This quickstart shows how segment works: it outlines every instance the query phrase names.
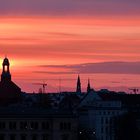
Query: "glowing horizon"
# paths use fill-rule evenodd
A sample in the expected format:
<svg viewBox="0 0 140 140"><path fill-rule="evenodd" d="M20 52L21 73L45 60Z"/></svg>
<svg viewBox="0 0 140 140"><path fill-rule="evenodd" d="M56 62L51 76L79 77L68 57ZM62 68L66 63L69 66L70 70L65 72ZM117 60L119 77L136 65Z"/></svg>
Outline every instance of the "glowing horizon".
<svg viewBox="0 0 140 140"><path fill-rule="evenodd" d="M34 88L30 85L28 86L24 83L32 83L35 81L42 81L45 79L58 79L61 77L73 79L76 79L78 72L77 70L73 75L73 69L67 69L62 65L74 65L90 63L95 63L99 64L103 62L127 62L131 64L131 62L140 62L140 55L139 57L140 49L140 16L134 17L109 17L102 17L96 16L92 17L80 16L73 18L70 16L62 16L58 17L52 16L14 16L16 17L8 16L1 16L0 29L0 43L1 49L0 53L1 57L0 59L0 63L2 63L3 56L7 55L11 62L11 67L14 80L18 82L22 86L22 90L33 91ZM81 74L84 79L88 78L91 74L91 80L93 76L97 81L98 82L93 84L97 87L101 87L105 86L105 82L98 81L99 74L94 73L90 74L86 73L87 74ZM135 84L134 81L135 75L126 73L129 78L130 76L132 80L127 86L139 86L140 78L137 77ZM107 75L111 78L117 77L116 76L110 72L105 74L102 70L104 76L103 80ZM53 67L47 68L42 65L60 65L62 68ZM72 82L70 86L74 87L76 82ZM108 82L109 87L114 85ZM120 86L122 86L119 83L114 86ZM50 87L54 87L50 83ZM68 87L67 83L64 87ZM28 75L31 77L24 77ZM86 89L86 82L84 86ZM58 71L61 73L56 73ZM119 78L117 78L118 82ZM55 83L57 86L59 85Z"/></svg>

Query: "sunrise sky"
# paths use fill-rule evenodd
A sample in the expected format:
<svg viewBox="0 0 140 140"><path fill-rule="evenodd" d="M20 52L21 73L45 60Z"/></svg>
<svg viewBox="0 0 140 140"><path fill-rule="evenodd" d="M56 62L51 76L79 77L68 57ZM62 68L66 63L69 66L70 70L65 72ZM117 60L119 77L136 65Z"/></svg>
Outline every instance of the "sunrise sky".
<svg viewBox="0 0 140 140"><path fill-rule="evenodd" d="M34 83L40 83L44 82L48 83L47 92L52 92L50 91L58 92L59 90L60 78L61 80L61 90L64 91L69 90L74 92L76 85L76 78L79 73L81 77L83 91L85 91L87 83L87 79L90 78L91 84L95 89L108 87L108 88L116 90L123 90L129 87L140 87L140 0L5 0L0 2L0 63L2 63L2 59L6 56L10 59L11 65L11 71L13 80L21 87L23 91L32 92L38 92L39 85L34 85Z"/></svg>

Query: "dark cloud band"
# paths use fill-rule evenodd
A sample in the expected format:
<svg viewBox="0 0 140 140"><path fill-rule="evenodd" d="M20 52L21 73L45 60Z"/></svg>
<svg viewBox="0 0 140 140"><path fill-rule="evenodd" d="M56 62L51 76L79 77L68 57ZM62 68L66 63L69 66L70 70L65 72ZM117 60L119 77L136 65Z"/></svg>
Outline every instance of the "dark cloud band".
<svg viewBox="0 0 140 140"><path fill-rule="evenodd" d="M38 14L57 15L65 15L69 14L71 15L75 14L90 15L127 15L125 14L131 15L129 14L136 15L140 15L140 1L138 0L4 0L0 2L0 13L3 14Z"/></svg>
<svg viewBox="0 0 140 140"><path fill-rule="evenodd" d="M42 65L39 67L47 68L45 69L50 68L58 68L56 69L61 68L59 69L64 68L65 70L66 68L66 72L61 72L39 71L35 71L38 73L55 74L78 74L76 73L87 74L101 73L116 74L138 74L139 76L140 72L140 62L104 62L102 63L89 63L85 64L69 65ZM70 71L67 72L67 71L68 70Z"/></svg>

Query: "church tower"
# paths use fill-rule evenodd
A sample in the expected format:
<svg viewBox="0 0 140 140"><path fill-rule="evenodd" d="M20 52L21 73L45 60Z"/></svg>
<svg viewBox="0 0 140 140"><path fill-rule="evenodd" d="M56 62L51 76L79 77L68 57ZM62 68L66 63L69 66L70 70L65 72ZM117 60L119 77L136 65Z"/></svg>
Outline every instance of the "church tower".
<svg viewBox="0 0 140 140"><path fill-rule="evenodd" d="M6 58L3 60L2 67L3 67L2 70L0 85L0 105L3 104L1 105L5 105L19 102L21 99L21 91L20 87L17 86L11 79L10 68L10 64L8 58Z"/></svg>
<svg viewBox="0 0 140 140"><path fill-rule="evenodd" d="M81 87L80 76L78 74L77 84L76 93L81 93Z"/></svg>
<svg viewBox="0 0 140 140"><path fill-rule="evenodd" d="M1 75L1 79L2 83L4 81L11 81L11 76L9 66L10 68L10 64L8 58L5 58L3 61L2 67L3 65L3 70Z"/></svg>

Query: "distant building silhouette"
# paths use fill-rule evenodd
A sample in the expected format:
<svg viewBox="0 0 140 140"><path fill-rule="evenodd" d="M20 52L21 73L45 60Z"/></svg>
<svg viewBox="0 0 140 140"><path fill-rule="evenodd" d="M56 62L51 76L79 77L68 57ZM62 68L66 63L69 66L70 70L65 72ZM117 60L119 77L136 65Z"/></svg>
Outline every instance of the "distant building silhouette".
<svg viewBox="0 0 140 140"><path fill-rule="evenodd" d="M21 90L14 82L13 83L11 79L10 68L10 64L8 58L5 58L3 61L3 65L2 63L3 68L1 76L0 89L0 104L7 104L11 103L18 102L20 98Z"/></svg>
<svg viewBox="0 0 140 140"><path fill-rule="evenodd" d="M76 93L81 93L81 85L80 76L78 74L77 84Z"/></svg>
<svg viewBox="0 0 140 140"><path fill-rule="evenodd" d="M40 93L27 93L21 92L21 90L11 79L10 68L10 64L8 58L4 58L2 66L3 66L1 77L0 86L0 140L65 140L133 140L140 139L140 94L128 94L120 92L109 91L108 89L101 89L100 91L96 91L91 87L89 78L88 81L87 90L87 94L81 91L81 85L80 76L78 75L76 91L77 95L75 92L63 92L56 94L52 93L44 94L41 88ZM43 86L45 90L45 85L41 83L36 83Z"/></svg>
<svg viewBox="0 0 140 140"><path fill-rule="evenodd" d="M91 91L90 80L88 79L87 92L88 93Z"/></svg>
<svg viewBox="0 0 140 140"><path fill-rule="evenodd" d="M3 65L3 70L1 75L1 79L2 83L4 81L11 81L11 76L9 67L10 65L8 58L5 58L3 61L2 67Z"/></svg>
<svg viewBox="0 0 140 140"><path fill-rule="evenodd" d="M51 108L53 107L51 105L52 101L52 97L48 94L43 94L41 90L41 94L29 94L21 92L21 90L11 79L10 68L10 64L8 58L3 59L3 68L1 76L0 87L0 140L57 140L77 140L78 134L78 116L71 111L73 110ZM45 85L47 84L43 84L43 88Z"/></svg>

